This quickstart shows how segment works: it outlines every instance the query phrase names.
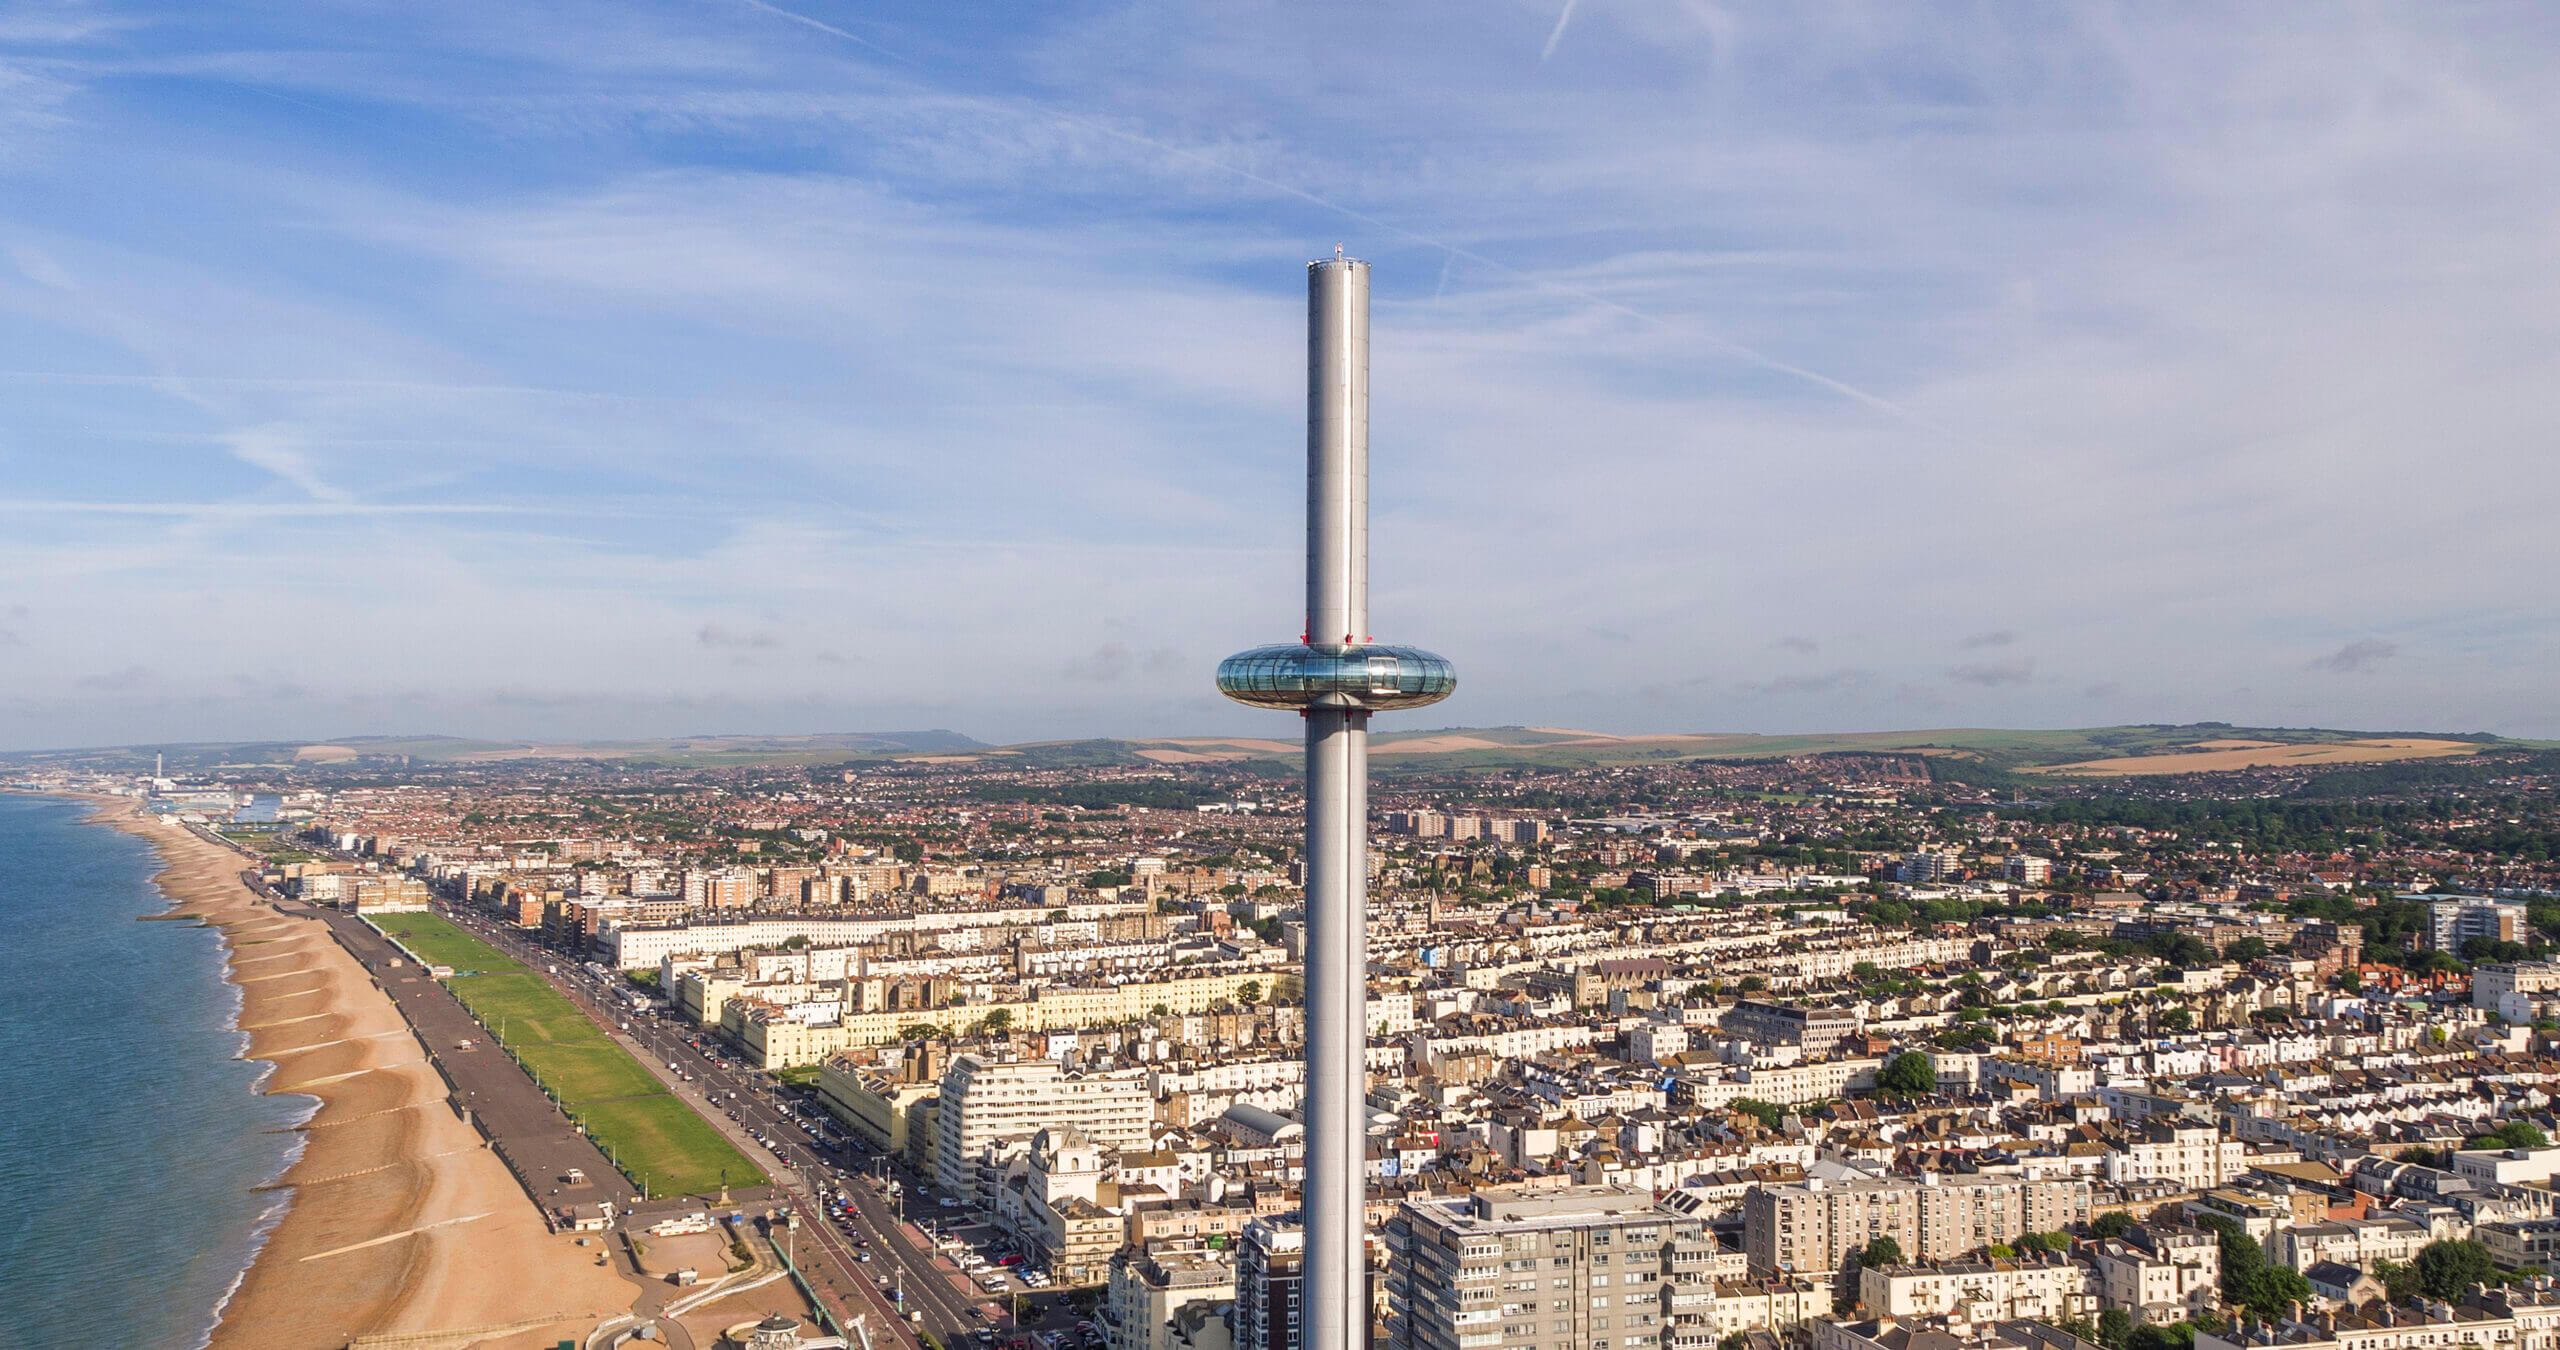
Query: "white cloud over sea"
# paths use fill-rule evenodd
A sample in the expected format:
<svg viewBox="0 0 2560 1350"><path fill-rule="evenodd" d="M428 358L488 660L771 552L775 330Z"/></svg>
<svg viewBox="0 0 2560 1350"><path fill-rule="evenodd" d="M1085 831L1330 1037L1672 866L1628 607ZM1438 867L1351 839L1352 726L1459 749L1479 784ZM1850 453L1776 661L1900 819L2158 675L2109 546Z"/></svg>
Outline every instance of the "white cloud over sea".
<svg viewBox="0 0 2560 1350"><path fill-rule="evenodd" d="M1341 243L1376 262L1376 631L1450 654L1463 683L1444 720L1653 731L2200 720L2560 735L2548 692L2560 631L2544 536L2560 487L2560 230L2560 12L2526 4L2469 8L1642 4L997 6L701 3L388 5L0 5L0 746L428 731L546 737L947 726L989 739L1270 729L1206 692L1218 655L1297 632L1302 261Z"/></svg>

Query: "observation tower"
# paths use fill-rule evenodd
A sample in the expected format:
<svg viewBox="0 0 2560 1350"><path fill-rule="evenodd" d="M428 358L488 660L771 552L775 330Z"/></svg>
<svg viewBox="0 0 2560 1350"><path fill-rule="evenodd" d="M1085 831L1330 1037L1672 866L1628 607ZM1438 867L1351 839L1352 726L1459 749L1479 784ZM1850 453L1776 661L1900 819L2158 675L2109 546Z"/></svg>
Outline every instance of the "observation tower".
<svg viewBox="0 0 2560 1350"><path fill-rule="evenodd" d="M1424 650L1373 643L1368 632L1368 422L1369 264L1337 256L1309 263L1306 620L1299 643L1254 648L1221 661L1216 680L1223 695L1249 705L1298 711L1305 720L1306 1083L1303 1112L1306 1147L1300 1324L1303 1350L1361 1350L1370 1324L1364 1246L1367 804L1367 730L1370 713L1426 706L1448 697L1456 684L1448 661Z"/></svg>

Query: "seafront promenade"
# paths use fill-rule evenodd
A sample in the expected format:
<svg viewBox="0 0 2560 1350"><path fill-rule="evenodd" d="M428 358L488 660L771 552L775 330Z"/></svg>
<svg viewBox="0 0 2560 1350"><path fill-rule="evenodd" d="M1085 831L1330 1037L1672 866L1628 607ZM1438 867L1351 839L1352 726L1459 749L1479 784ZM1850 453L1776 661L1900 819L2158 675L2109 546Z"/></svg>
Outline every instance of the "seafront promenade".
<svg viewBox="0 0 2560 1350"><path fill-rule="evenodd" d="M451 1106L449 1089L385 991L324 923L306 909L282 909L246 879L236 850L138 814L129 802L95 799L93 822L128 831L152 845L166 864L153 880L179 915L191 917L223 935L227 979L238 988L245 1055L275 1065L264 1091L312 1098L318 1107L299 1128L303 1152L280 1182L292 1199L220 1314L209 1344L216 1350L335 1350L363 1338L396 1337L492 1347L549 1346L630 1309L636 1290L596 1249L549 1231L506 1166Z"/></svg>

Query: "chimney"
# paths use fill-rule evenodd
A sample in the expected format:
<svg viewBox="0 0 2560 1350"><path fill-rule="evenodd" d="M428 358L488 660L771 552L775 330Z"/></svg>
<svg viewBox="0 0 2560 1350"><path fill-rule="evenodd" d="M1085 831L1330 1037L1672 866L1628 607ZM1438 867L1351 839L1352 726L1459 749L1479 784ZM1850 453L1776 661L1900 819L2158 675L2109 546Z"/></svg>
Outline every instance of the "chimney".
<svg viewBox="0 0 2560 1350"><path fill-rule="evenodd" d="M2287 1303L2288 1311L2288 1322L2300 1324L2302 1316L2302 1305L2299 1300L2292 1300Z"/></svg>

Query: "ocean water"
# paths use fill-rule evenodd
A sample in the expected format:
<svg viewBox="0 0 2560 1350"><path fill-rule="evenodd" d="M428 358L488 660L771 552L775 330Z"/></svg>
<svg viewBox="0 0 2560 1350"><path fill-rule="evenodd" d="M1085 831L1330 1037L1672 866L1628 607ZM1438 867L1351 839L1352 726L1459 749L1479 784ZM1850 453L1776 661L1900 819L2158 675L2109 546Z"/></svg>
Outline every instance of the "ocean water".
<svg viewBox="0 0 2560 1350"><path fill-rule="evenodd" d="M291 1128L315 1106L309 1097L257 1095L268 1065L239 1059L246 1037L235 1029L238 995L223 979L218 935L185 922L136 922L168 906L151 881L157 857L142 840L85 821L85 803L0 794L0 1348L182 1350L200 1345L287 1195L256 1189L280 1175L300 1146Z"/></svg>

